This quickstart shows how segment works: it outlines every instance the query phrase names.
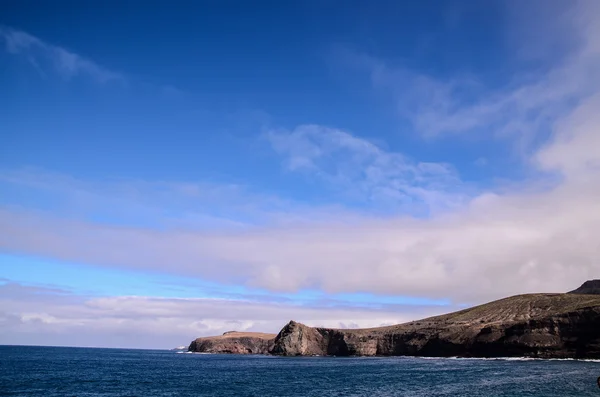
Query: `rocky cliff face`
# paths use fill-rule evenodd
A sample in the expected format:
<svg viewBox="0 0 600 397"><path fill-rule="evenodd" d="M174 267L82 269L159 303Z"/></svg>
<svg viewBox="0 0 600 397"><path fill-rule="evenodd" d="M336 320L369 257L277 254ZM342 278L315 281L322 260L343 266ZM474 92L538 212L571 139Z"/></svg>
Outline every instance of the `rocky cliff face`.
<svg viewBox="0 0 600 397"><path fill-rule="evenodd" d="M370 356L378 355L449 356L479 357L522 356L550 358L600 358L600 296L565 294L535 294L512 297L458 312L395 326L369 329L347 330L308 327L292 321L284 327L274 340L270 353L289 356L301 355Z"/></svg>
<svg viewBox="0 0 600 397"><path fill-rule="evenodd" d="M267 354L272 347L272 343L275 336L274 334L268 334L247 332L247 333L231 331L219 336L198 338L191 342L187 350L192 352L215 353L248 354Z"/></svg>
<svg viewBox="0 0 600 397"><path fill-rule="evenodd" d="M600 280L590 280L588 281L587 281L581 286L577 289L568 293L572 294L595 294L600 295Z"/></svg>
<svg viewBox="0 0 600 397"><path fill-rule="evenodd" d="M328 341L326 333L321 333L321 329L310 327L294 321L290 321L280 332L274 340L270 353L280 355L301 355L305 356L316 355L323 355L327 354L328 345Z"/></svg>
<svg viewBox="0 0 600 397"><path fill-rule="evenodd" d="M268 354L291 356L331 355L336 356L391 356L395 355L432 356L491 357L524 356L547 358L600 358L600 294L598 294L599 280L591 280L578 289L567 294L534 294L514 296L453 313L389 327L347 330L312 327L291 321L276 335L232 332L218 337L198 338L189 347L190 351L219 353Z"/></svg>

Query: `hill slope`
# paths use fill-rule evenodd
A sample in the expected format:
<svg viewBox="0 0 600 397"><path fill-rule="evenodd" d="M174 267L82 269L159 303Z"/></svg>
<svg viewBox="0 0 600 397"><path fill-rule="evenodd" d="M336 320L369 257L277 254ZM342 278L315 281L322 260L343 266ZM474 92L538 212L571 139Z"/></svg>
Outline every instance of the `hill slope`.
<svg viewBox="0 0 600 397"><path fill-rule="evenodd" d="M590 280L588 281L587 281L581 286L577 289L568 293L572 294L600 294L600 280Z"/></svg>
<svg viewBox="0 0 600 397"><path fill-rule="evenodd" d="M308 327L292 321L282 329L275 340L270 353L284 355L397 355L489 357L512 356L600 358L600 295L541 294L515 296L457 312L394 326L368 329L346 330Z"/></svg>
<svg viewBox="0 0 600 397"><path fill-rule="evenodd" d="M251 344L245 351L291 356L300 355L334 355L338 356L359 355L367 356L382 355L455 356L474 357L526 356L550 358L600 358L600 295L579 293L589 282L579 289L567 294L530 294L510 297L456 312L402 324L385 327L348 330L310 327L293 321L289 322L273 340L259 342L262 351L253 348L257 343L252 337L244 342ZM190 350L199 351L205 345L196 343ZM229 348L225 352L237 352ZM207 338L198 338L194 343Z"/></svg>

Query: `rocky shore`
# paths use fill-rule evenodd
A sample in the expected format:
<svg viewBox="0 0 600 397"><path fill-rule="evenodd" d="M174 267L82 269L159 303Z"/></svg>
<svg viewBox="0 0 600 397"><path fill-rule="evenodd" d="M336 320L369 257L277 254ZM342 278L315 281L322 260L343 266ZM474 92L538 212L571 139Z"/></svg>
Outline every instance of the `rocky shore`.
<svg viewBox="0 0 600 397"><path fill-rule="evenodd" d="M533 294L513 296L457 312L392 326L366 329L336 329L313 327L291 321L276 335L249 333L232 333L221 336L195 339L189 347L189 351L219 353L268 354L288 356L394 356L398 355L417 356L503 357L520 356L547 358L600 358L600 280L591 280L578 289L566 294Z"/></svg>
<svg viewBox="0 0 600 397"><path fill-rule="evenodd" d="M188 351L196 352L213 353L246 354L268 354L271 348L276 335L275 334L248 332L243 332L229 331L222 335L209 337L198 338L191 342L188 348Z"/></svg>

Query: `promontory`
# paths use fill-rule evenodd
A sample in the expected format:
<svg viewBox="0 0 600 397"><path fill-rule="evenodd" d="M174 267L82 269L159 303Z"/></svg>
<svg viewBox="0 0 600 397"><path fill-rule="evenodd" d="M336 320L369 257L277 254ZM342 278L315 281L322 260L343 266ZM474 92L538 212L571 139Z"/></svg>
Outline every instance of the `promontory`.
<svg viewBox="0 0 600 397"><path fill-rule="evenodd" d="M552 293L518 295L452 313L397 325L364 329L337 329L314 327L291 321L277 334L241 333L234 332L214 337L198 338L191 343L188 350L195 352L254 354L266 354L288 356L364 356L499 357L580 358L600 358L600 280L591 280L569 293Z"/></svg>

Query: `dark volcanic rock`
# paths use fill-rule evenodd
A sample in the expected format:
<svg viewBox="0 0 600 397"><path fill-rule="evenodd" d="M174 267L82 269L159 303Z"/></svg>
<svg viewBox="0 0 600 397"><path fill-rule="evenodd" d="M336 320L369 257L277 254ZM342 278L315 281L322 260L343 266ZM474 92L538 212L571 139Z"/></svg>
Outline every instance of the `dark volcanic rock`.
<svg viewBox="0 0 600 397"><path fill-rule="evenodd" d="M577 289L569 292L571 294L599 294L600 296L600 280L590 280L588 281L587 281L581 286Z"/></svg>
<svg viewBox="0 0 600 397"><path fill-rule="evenodd" d="M275 334L269 334L250 332L243 332L229 331L220 336L198 338L191 342L187 350L192 352L215 353L250 354L267 354L271 348Z"/></svg>
<svg viewBox="0 0 600 397"><path fill-rule="evenodd" d="M321 329L310 327L294 321L290 321L280 332L275 339L276 342L270 350L270 354L285 355L301 355L305 356L316 355L323 355L327 350L327 341L326 336L321 333Z"/></svg>
<svg viewBox="0 0 600 397"><path fill-rule="evenodd" d="M274 340L270 353L289 356L302 355L371 356L375 355L390 356L394 355L482 357L525 356L551 358L600 358L600 296L569 294L532 294L512 297L453 313L395 326L367 329L346 330L309 327L292 321L285 326Z"/></svg>
<svg viewBox="0 0 600 397"><path fill-rule="evenodd" d="M291 321L276 336L271 334L228 332L220 336L195 339L190 345L188 350L198 352L252 354L269 354L289 356L333 355L338 356L392 356L397 355L420 356L502 357L511 356L525 356L547 358L600 358L600 279L585 282L579 289L566 294L537 294L519 295L448 314L393 326L365 329L335 329L312 327Z"/></svg>

